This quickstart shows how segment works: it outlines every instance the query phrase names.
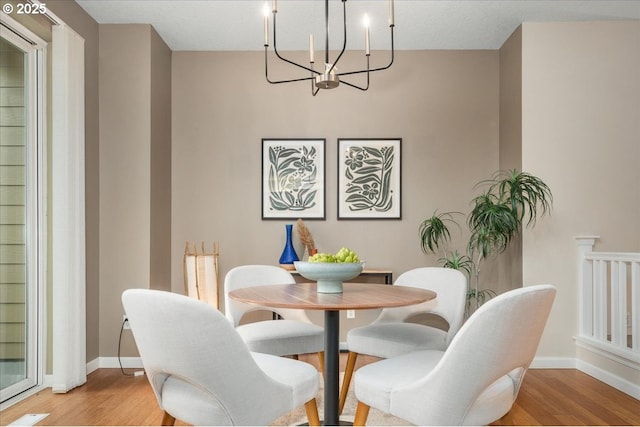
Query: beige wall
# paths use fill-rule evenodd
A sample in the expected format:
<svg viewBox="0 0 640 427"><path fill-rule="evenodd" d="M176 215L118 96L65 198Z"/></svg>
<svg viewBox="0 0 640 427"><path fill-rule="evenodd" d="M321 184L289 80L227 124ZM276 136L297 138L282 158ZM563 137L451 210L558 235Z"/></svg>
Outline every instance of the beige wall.
<svg viewBox="0 0 640 427"><path fill-rule="evenodd" d="M171 83L171 51L153 28L151 28L150 39L151 64L150 75L151 92L150 97L151 131L150 138L151 149L150 158L151 169L150 186L151 207L150 216L150 278L151 288L171 291L171 248L172 244L171 233Z"/></svg>
<svg viewBox="0 0 640 427"><path fill-rule="evenodd" d="M498 51L402 51L397 54L396 62L390 70L372 75L371 90L363 93L344 86L311 97L308 84L269 85L264 79L263 54L256 52L249 53L173 52L173 154L172 285L175 292L183 292L182 257L185 241L220 241L220 282L228 270L236 265L257 263L277 264L284 244L284 224L291 221L261 221L261 138L326 138L326 221L306 221L321 251L336 251L345 245L358 252L370 268L391 268L396 276L411 268L435 264L435 258L421 253L418 237L418 224L436 210L468 211L474 183L489 176L498 166ZM337 220L337 137L402 137L402 220ZM463 252L466 241L454 233L455 245Z"/></svg>
<svg viewBox="0 0 640 427"><path fill-rule="evenodd" d="M396 276L407 268L435 264L435 257L422 255L417 240L417 224L436 209L468 211L473 184L500 167L514 167L519 157L523 168L544 178L552 188L555 198L553 215L524 234L522 272L525 284L548 282L558 285L559 293L538 355L573 358L576 353L572 337L576 332L575 234L601 234L596 250L637 251L640 239L639 114L639 23L526 24L497 52L399 52L393 68L373 76L371 90L364 94L344 87L312 98L306 85L270 86L264 82L262 53L174 52L171 81L173 99L163 103L172 109L171 148L166 147L166 130L149 124L132 105L139 101L157 118L155 92L132 84L140 67L124 68L129 54L136 65L167 61L147 56L156 44L152 30L146 51L131 39L106 38L102 43L120 67L101 69L101 108L101 150L98 158L98 26L73 2L53 2L47 5L87 40L87 360L114 355L121 316L120 292L125 288L150 282L150 272L127 260L134 256L153 264L151 229L159 231L168 218L149 213L155 199L158 209L167 203L167 191L150 183L167 178L166 152L171 149L171 289L182 293L182 253L185 241L216 240L221 243L221 280L230 268L241 263L275 263L284 244L284 221L260 220L260 139L264 137L323 137L327 139L327 221L307 221L320 247L330 251L349 244L373 266L392 268ZM336 221L336 141L338 137L403 137L403 219L399 221ZM123 186L117 182L119 175L141 177ZM488 283L497 283L497 273L488 272ZM129 200L146 202L147 208L127 204ZM122 135L123 123L132 123L129 134ZM135 133L150 141L145 149ZM454 240L462 250L466 236ZM505 142L515 140L521 132L521 145ZM157 152L163 160L147 162ZM616 191L616 182L627 183L621 191ZM159 151L150 148L161 138ZM138 209L147 213L146 226ZM522 82L518 85L518 55ZM164 77L151 77L151 82L164 81ZM522 99L519 110L517 89Z"/></svg>
<svg viewBox="0 0 640 427"><path fill-rule="evenodd" d="M149 25L100 25L100 284L100 356L115 356L123 312L120 297L126 288L169 288L168 283L159 283L170 278L170 260L161 256L171 241L166 211L170 209L170 191L165 173L170 176L170 168L165 171L171 151L169 145L170 124L167 119L170 114L170 92L162 86L169 84L170 70L158 69L151 73L152 66L169 66L171 53ZM130 339L124 345L123 352L133 345ZM159 282L151 283L152 277ZM152 266L156 269L152 275Z"/></svg>
<svg viewBox="0 0 640 427"><path fill-rule="evenodd" d="M575 236L587 234L600 235L595 251L640 252L640 109L640 21L628 22L544 24L523 24L523 61L522 96L523 101L522 146L523 168L537 174L548 182L554 193L554 210L552 216L524 234L523 255L523 274L525 284L548 282L557 285L559 290L538 354L542 356L576 357L576 348L572 338L577 332L577 277ZM640 385L640 377L636 371L622 369L622 376Z"/></svg>

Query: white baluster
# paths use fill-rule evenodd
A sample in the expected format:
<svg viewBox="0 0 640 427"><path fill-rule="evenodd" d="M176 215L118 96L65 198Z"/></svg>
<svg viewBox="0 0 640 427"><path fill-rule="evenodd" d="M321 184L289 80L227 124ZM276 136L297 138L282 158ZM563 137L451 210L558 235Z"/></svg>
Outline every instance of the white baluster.
<svg viewBox="0 0 640 427"><path fill-rule="evenodd" d="M626 278L626 262L622 261L611 261L611 302L610 306L611 338L612 344L622 348L626 348L626 303L627 299Z"/></svg>
<svg viewBox="0 0 640 427"><path fill-rule="evenodd" d="M607 307L608 303L607 292L607 263L602 260L594 261L594 296L593 300L594 304L593 308L594 316L594 337L602 342L607 342Z"/></svg>
<svg viewBox="0 0 640 427"><path fill-rule="evenodd" d="M632 319L631 326L632 346L632 350L637 353L640 353L640 275L640 262L631 262L631 295Z"/></svg>
<svg viewBox="0 0 640 427"><path fill-rule="evenodd" d="M586 254L591 253L596 240L599 236L580 236L576 237L578 248L578 279L579 323L579 335L592 337L593 333L593 263L585 258Z"/></svg>

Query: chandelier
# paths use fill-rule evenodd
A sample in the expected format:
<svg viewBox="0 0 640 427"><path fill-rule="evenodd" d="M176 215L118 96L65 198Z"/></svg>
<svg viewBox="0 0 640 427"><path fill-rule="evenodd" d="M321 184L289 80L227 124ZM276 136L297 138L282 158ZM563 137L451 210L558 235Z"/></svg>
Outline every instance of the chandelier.
<svg viewBox="0 0 640 427"><path fill-rule="evenodd" d="M272 84L278 84L296 82L308 80L311 82L311 90L313 97L322 89L332 89L338 87L340 83L362 91L368 90L370 73L387 69L393 64L394 56L394 0L389 0L389 23L391 43L391 57L389 62L386 66L370 69L370 40L368 19L365 15L364 23L365 27L365 43L364 52L366 59L366 68L359 70L337 73L337 64L346 50L347 38L346 15L346 0L341 0L343 12L343 43L341 51L332 62L329 57L329 0L325 0L325 37L324 64L319 71L314 68L315 63L314 40L313 33L309 37L309 65L303 65L283 57L277 49L277 40L276 35L277 0L273 0L271 11L273 22L273 50L277 58L310 74L306 77L302 77L285 80L273 80L269 78L268 61L269 35L269 6L265 2L264 13L264 38L265 60L265 76L267 81ZM361 86L345 81L342 77L366 73L366 86Z"/></svg>

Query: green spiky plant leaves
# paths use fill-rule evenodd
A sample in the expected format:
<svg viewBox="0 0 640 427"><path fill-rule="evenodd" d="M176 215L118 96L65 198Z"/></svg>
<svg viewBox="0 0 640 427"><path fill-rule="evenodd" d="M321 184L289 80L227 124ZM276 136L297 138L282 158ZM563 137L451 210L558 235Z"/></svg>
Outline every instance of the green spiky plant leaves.
<svg viewBox="0 0 640 427"><path fill-rule="evenodd" d="M471 275L472 271L473 263L471 259L468 255L460 254L456 249L444 257L439 259L443 266L443 267L455 269L461 271L465 271L467 275Z"/></svg>
<svg viewBox="0 0 640 427"><path fill-rule="evenodd" d="M475 301L476 308L496 293L491 290L478 290L479 278L482 261L492 255L500 254L508 248L514 237L520 233L523 226L533 227L538 217L550 213L553 200L551 190L541 179L528 173L515 170L497 171L490 179L479 182L476 187L486 187L485 192L472 199L472 209L467 218L470 235L466 255L462 255L455 251L447 253L446 247L451 241L450 225L459 226L453 217L460 212L435 213L420 224L419 235L423 252L432 253L441 252L443 256L439 260L444 267L453 268L467 272L469 277L468 306L471 300Z"/></svg>
<svg viewBox="0 0 640 427"><path fill-rule="evenodd" d="M468 217L467 223L471 231L471 235L469 243L469 249L470 253L479 252L485 258L492 253L501 253L507 248L511 240L517 232L519 226L519 222L510 207L494 194L488 192L477 197L473 200L474 206Z"/></svg>
<svg viewBox="0 0 640 427"><path fill-rule="evenodd" d="M453 217L455 214L464 215L459 212L448 212L440 214L436 211L431 217L423 221L420 226L419 231L422 249L426 253L434 253L438 250L443 250L443 257L447 258L444 250L444 246L451 240L451 235L447 223L458 225Z"/></svg>
<svg viewBox="0 0 640 427"><path fill-rule="evenodd" d="M547 185L539 178L525 172L520 172L516 170L511 170L507 171L500 171L495 174L491 185L488 191L497 193L500 199L508 203L517 219L521 224L526 215L527 219L526 226L534 226L538 215L538 209L540 209L540 216L543 216L551 210L553 199L551 191Z"/></svg>

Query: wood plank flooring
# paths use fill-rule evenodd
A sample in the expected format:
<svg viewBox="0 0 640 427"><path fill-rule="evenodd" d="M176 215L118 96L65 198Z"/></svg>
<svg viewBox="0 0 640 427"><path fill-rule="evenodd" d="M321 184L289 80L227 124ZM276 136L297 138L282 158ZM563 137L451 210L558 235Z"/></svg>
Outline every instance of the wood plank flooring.
<svg viewBox="0 0 640 427"><path fill-rule="evenodd" d="M532 369L527 373L518 398L511 412L493 425L640 425L640 401L633 398L577 370L550 370ZM162 414L146 377L123 376L119 369L100 369L89 375L88 382L66 394L53 394L48 388L0 413L0 425L7 425L27 413L50 413L39 425L111 425L115 426L138 425L160 425ZM315 355L305 360L316 365ZM365 364L370 361L364 360L359 363Z"/></svg>

